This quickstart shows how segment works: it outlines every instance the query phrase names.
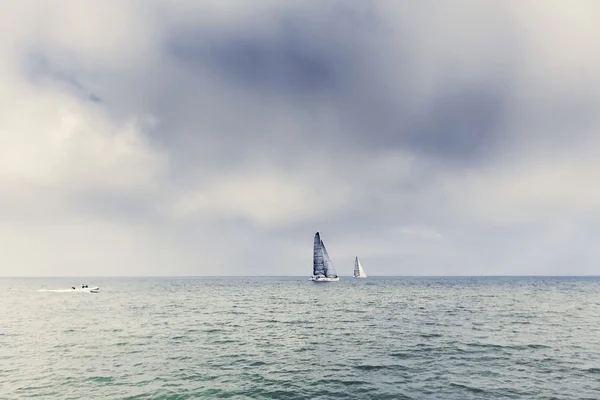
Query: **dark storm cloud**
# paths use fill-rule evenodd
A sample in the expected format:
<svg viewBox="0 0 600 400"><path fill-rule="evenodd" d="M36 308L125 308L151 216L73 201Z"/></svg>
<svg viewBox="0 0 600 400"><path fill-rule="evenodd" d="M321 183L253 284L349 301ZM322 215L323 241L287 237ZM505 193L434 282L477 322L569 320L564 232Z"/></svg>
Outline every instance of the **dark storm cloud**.
<svg viewBox="0 0 600 400"><path fill-rule="evenodd" d="M265 118L270 118L269 106L287 102L289 107L304 110L309 118L325 113L340 126L337 130L319 129L316 122L313 129L306 129L298 140L302 148L310 147L316 140L323 145L335 142L339 152L350 146L376 152L383 148L405 148L442 161L464 163L476 162L494 150L495 142L501 141L497 128L506 116L505 107L513 72L509 70L477 79L465 78L460 65L448 69L436 84L435 91L425 102L415 96L413 82L419 78L418 59L411 59L415 43L410 42L410 37L387 37L389 19L362 18L363 25L358 24L356 13L334 11L338 8L321 5L321 13L300 13L294 8L287 14L279 12L268 18L274 28L265 30L251 23L228 29L212 31L202 27L187 26L175 28L166 41L166 52L185 67L191 79L217 79L244 90L247 101L254 99L266 106L260 110ZM243 136L260 145L273 135L281 135L261 125L260 117L248 120L235 101L232 106L227 102L221 105L230 111L232 128L227 136L235 147L238 138L250 152L252 145ZM394 51L387 54L389 49L381 46L393 46ZM231 122L220 121L226 128ZM276 114L281 110L275 108L272 113ZM450 47L461 43L448 43Z"/></svg>
<svg viewBox="0 0 600 400"><path fill-rule="evenodd" d="M237 26L226 28L206 28L200 23L196 26L179 26L174 28L166 43L168 52L184 63L200 69L199 73L205 72L206 67L214 75L262 94L271 92L282 93L292 99L307 93L315 95L340 92L350 85L356 76L355 66L362 62L359 56L364 55L366 43L360 36L372 37L373 31L377 29L372 10L367 3L352 8L333 2L314 10L311 6L297 7L269 12L260 19L244 21ZM263 27L263 19L269 28Z"/></svg>
<svg viewBox="0 0 600 400"><path fill-rule="evenodd" d="M232 80L253 90L261 91L320 92L327 92L335 89L337 79L340 79L339 68L335 68L334 56L321 53L315 55L301 47L303 43L292 35L284 33L276 41L282 43L272 43L264 39L244 36L228 39L218 38L214 40L208 39L209 44L204 47L194 47L194 44L186 45L180 40L175 40L172 46L172 51L175 57L184 62L204 68L208 67L216 74L227 80Z"/></svg>

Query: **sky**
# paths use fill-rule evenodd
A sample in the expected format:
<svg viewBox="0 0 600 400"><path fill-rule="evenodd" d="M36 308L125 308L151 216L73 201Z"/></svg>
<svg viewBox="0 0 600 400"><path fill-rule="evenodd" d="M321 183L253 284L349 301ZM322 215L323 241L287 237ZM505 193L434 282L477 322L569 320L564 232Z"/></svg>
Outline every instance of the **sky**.
<svg viewBox="0 0 600 400"><path fill-rule="evenodd" d="M0 276L96 276L311 275L313 234L319 230L339 275L351 275L355 256L359 256L368 275L600 275L600 24L600 3L595 0L418 1L380 0L126 0L6 0L0 8Z"/></svg>

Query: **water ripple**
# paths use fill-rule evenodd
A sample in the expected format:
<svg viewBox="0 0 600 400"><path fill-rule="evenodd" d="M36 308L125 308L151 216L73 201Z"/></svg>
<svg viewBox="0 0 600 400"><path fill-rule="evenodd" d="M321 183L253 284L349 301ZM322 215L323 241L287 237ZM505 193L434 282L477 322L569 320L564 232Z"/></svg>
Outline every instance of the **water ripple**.
<svg viewBox="0 0 600 400"><path fill-rule="evenodd" d="M71 283L55 279L0 280L0 316L0 398L9 400L30 397L80 399L95 393L106 399L185 399L208 398L252 399L585 399L600 399L600 278L370 278L365 281L346 279L331 285L316 285L303 278L180 278L176 279L107 279L94 282L107 290L93 296L36 290L69 287Z"/></svg>

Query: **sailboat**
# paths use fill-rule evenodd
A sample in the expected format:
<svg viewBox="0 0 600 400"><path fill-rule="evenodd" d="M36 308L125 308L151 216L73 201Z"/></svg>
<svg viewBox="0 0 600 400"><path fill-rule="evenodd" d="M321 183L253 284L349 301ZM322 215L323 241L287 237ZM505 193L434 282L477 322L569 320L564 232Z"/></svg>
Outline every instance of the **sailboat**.
<svg viewBox="0 0 600 400"><path fill-rule="evenodd" d="M358 258L358 257L355 258L354 273L354 278L366 278L367 276Z"/></svg>
<svg viewBox="0 0 600 400"><path fill-rule="evenodd" d="M313 274L310 280L314 282L328 282L339 281L339 278L334 268L325 246L320 237L320 233L316 232L314 239L313 254Z"/></svg>

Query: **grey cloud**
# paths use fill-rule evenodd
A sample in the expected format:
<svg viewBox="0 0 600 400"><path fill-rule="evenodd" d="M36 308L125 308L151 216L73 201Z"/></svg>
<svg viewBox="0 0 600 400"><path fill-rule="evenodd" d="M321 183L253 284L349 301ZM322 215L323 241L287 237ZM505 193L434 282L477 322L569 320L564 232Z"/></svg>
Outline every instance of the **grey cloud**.
<svg viewBox="0 0 600 400"><path fill-rule="evenodd" d="M77 241L76 229L99 228L96 240L103 241L113 232L124 241L142 235L134 247L140 251L148 245L148 271L159 271L170 253L177 261L170 274L258 274L265 263L282 266L280 273L304 274L310 261L310 242L315 230L323 232L335 262L363 252L373 274L414 273L503 273L561 271L544 253L569 254L591 229L578 219L597 215L592 204L597 195L583 189L590 179L584 172L598 167L592 155L581 148L595 145L598 72L579 75L575 72L585 56L551 58L554 53L567 52L568 41L545 54L535 27L544 19L536 14L542 1L521 12L509 4L497 5L469 2L441 6L435 1L410 6L392 2L341 3L325 1L280 3L241 11L199 3L174 2L167 10L151 2L137 3L128 13L136 41L124 34L100 57L83 43L53 45L49 38L35 56L24 51L24 79L42 89L44 80L54 81L58 107L64 103L65 93L82 100L80 123L99 115L106 125L86 124L54 142L56 158L73 156L68 167L90 163L93 174L82 168L81 178L52 180L53 207L61 209L55 220L73 218L79 222L62 230L65 239ZM559 222L552 222L557 209L577 215L562 250L556 249ZM75 138L77 143L93 143L80 158L59 150ZM157 122L133 127L133 141L129 139L128 121L147 118ZM105 256L117 265L126 254L126 247ZM561 188L586 195L587 203L564 196ZM117 165L126 177L120 186L108 183L120 173L109 165ZM568 37L579 29L572 21L558 30ZM210 267L197 266L204 253L210 253ZM561 154L561 171L546 155ZM590 263L581 257L578 272L590 271ZM35 207L34 194L23 194L29 207ZM571 166L565 160L579 158L587 161ZM18 237L37 234L34 226ZM563 69L545 70L552 61ZM44 135L31 135L34 146ZM268 255L258 249L274 248ZM131 269L143 274L144 266Z"/></svg>
<svg viewBox="0 0 600 400"><path fill-rule="evenodd" d="M460 64L449 64L442 76L436 78L434 92L425 100L415 95L414 76L418 71L419 56L415 57L410 35L388 37L394 21L384 17L372 18L373 9L359 10L368 16L360 19L364 24L357 23L357 13L343 12L327 3L316 8L321 12L293 8L286 14L278 11L268 19L274 27L262 30L258 22L249 22L238 27L213 31L200 27L183 27L167 38L167 53L191 69L190 76L223 80L225 86L238 86L266 105L260 114L267 112L269 104L288 102L290 108L302 108L310 118L324 115L338 123L338 129L319 129L318 124L304 131L298 140L305 148L316 142L325 145L342 141L373 150L392 147L407 148L428 156L454 162L478 161L490 152L495 143L502 140L497 128L505 116L514 71L509 69L482 79L465 77ZM257 120L244 125L244 111L238 116L238 102L224 103L224 108L234 113L242 125L250 129L250 141L259 143L273 134ZM510 49L503 63L510 64L519 49ZM238 132L244 146L253 145ZM460 43L445 43L446 46L460 46ZM449 63L445 58L431 62Z"/></svg>
<svg viewBox="0 0 600 400"><path fill-rule="evenodd" d="M243 85L247 85L251 89L268 92L275 89L293 94L300 91L321 91L326 92L335 89L335 81L339 74L332 67L332 62L326 58L324 54L312 54L301 48L301 40L294 39L292 35L283 34L276 40L282 43L273 43L260 37L256 38L248 37L247 33L240 37L227 40L220 38L216 41L208 39L208 44L203 47L187 46L179 41L172 44L172 51L175 57L182 62L204 68L208 67L216 74L222 75L223 79L232 79Z"/></svg>
<svg viewBox="0 0 600 400"><path fill-rule="evenodd" d="M43 49L37 49L34 47L25 53L27 54L23 58L22 66L24 74L32 83L42 86L49 85L58 85L68 92L70 92L79 97L95 103L102 102L101 98L92 92L82 84L79 75L83 71L74 63L70 63L57 64L48 58Z"/></svg>

